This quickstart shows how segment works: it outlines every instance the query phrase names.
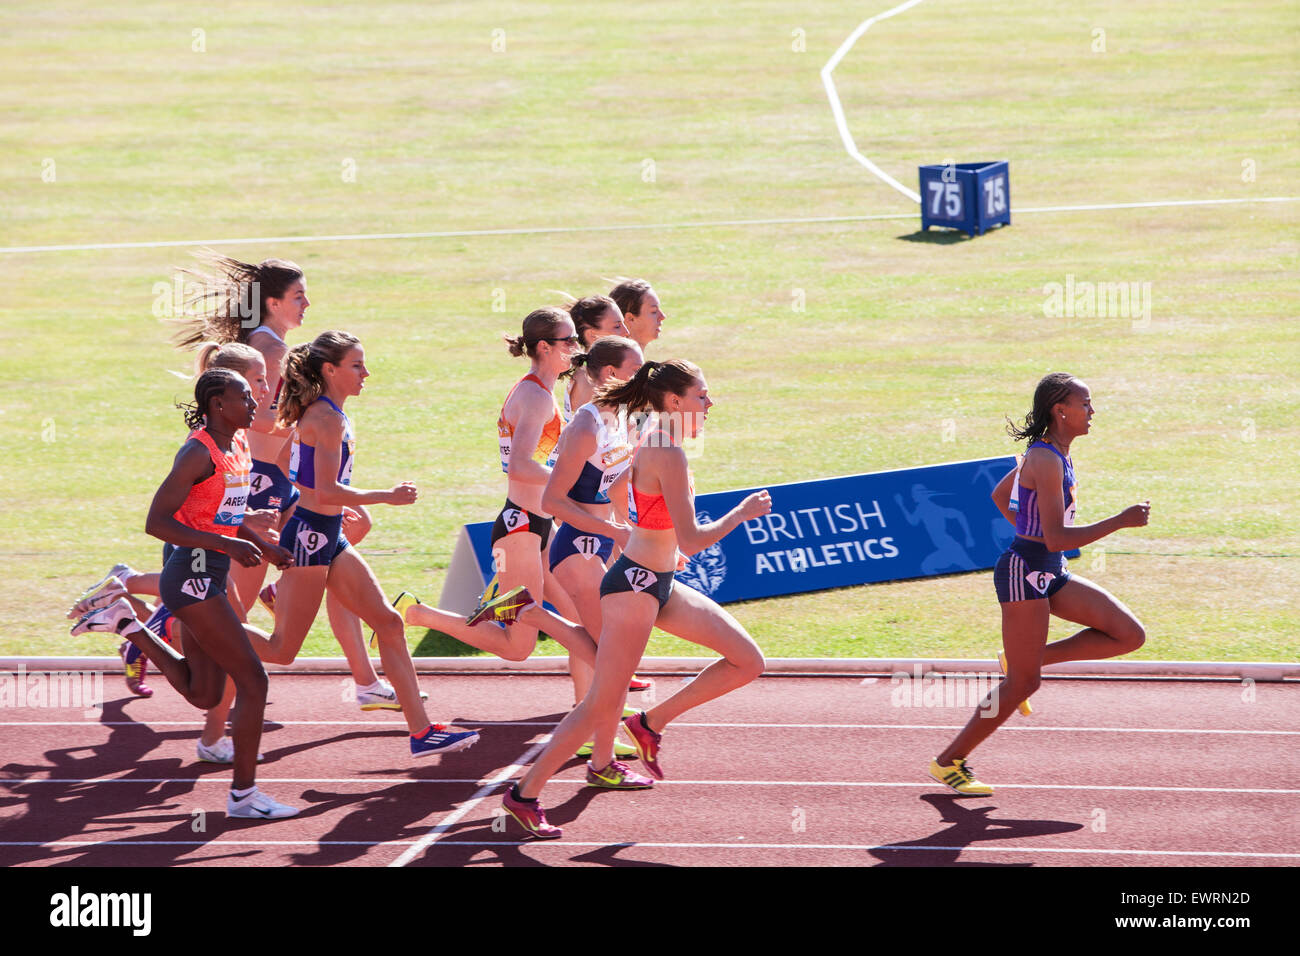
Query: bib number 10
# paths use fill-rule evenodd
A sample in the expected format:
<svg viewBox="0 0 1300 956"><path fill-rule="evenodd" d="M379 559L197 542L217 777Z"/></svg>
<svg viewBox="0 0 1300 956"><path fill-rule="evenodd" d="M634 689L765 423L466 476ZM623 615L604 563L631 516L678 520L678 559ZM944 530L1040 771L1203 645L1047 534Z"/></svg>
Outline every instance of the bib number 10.
<svg viewBox="0 0 1300 956"><path fill-rule="evenodd" d="M932 179L927 185L930 195L930 216L954 219L962 219L963 211L961 184L957 182L944 182Z"/></svg>
<svg viewBox="0 0 1300 956"><path fill-rule="evenodd" d="M992 216L1006 212L1007 208L1006 191L1006 181L1003 175L984 181L983 186L985 205L985 215Z"/></svg>

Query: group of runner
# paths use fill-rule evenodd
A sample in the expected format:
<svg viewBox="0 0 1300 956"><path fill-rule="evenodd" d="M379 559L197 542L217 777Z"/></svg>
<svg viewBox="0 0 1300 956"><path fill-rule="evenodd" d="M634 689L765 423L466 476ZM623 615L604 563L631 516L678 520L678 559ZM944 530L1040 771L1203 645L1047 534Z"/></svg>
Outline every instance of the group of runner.
<svg viewBox="0 0 1300 956"><path fill-rule="evenodd" d="M763 653L737 620L708 597L673 580L691 555L772 509L767 491L752 494L720 519L700 524L683 442L698 435L713 404L703 372L687 360L646 361L665 317L655 290L642 280L620 282L611 292L532 311L506 346L531 366L505 397L498 421L500 459L508 490L490 533L496 574L468 619L424 604L406 591L390 602L355 545L371 528L370 504L410 505L420 494L411 480L373 491L351 485L357 439L344 405L363 392L368 374L362 342L346 332L328 331L291 349L285 341L309 307L302 269L277 258L255 265L209 254L177 343L199 353L193 404L185 408L186 439L150 505L145 531L165 542L162 572L146 574L118 564L73 606L74 634L97 631L121 635L129 688L146 697L145 660L207 717L197 748L199 759L233 764L227 811L233 817L276 820L299 812L258 790L255 782L268 685L264 662L292 664L323 603L351 669L361 709L399 709L408 723L412 756L457 752L476 743L477 733L430 721L406 642L405 625L432 628L510 661L528 658L542 629L568 652L576 704L527 773L507 790L501 805L534 838L558 838L538 799L546 781L575 754L588 757L587 784L617 790L647 789L662 778L662 734L680 714L749 683L764 670ZM931 776L961 794L989 794L965 760L1018 706L1026 713L1043 664L1117 656L1142 645L1143 630L1131 612L1103 589L1065 570L1063 552L1148 520L1149 504L1139 504L1092 526L1073 526L1077 489L1069 452L1072 440L1088 432L1093 411L1088 386L1073 376L1055 372L1038 383L1033 410L1013 435L1030 443L1022 462L993 491L994 502L1016 529L1015 541L999 562L994 577L1003 615L1003 684L929 767ZM634 673L655 626L722 655L694 679L647 711L626 708L627 693L651 686ZM1085 626L1069 639L1046 644L1049 612ZM247 611L258 596L275 617L271 634L247 624ZM375 674L362 634L362 622L371 627L387 680ZM262 586L270 564L282 570L277 582ZM639 757L644 775L624 761Z"/></svg>

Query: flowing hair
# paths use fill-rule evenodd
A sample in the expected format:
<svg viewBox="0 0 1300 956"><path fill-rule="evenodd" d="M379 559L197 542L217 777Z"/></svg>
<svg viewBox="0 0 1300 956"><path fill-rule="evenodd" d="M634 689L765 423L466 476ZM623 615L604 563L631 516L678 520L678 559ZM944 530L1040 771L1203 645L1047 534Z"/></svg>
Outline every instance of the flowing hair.
<svg viewBox="0 0 1300 956"><path fill-rule="evenodd" d="M193 350L210 341L220 343L247 342L249 334L262 323L267 313L267 299L282 299L290 286L304 278L301 268L289 261L273 258L253 265L206 250L194 254L208 269L181 269L179 273L187 279L186 289L194 289L185 300L183 314L174 320L181 326L173 339L178 349Z"/></svg>

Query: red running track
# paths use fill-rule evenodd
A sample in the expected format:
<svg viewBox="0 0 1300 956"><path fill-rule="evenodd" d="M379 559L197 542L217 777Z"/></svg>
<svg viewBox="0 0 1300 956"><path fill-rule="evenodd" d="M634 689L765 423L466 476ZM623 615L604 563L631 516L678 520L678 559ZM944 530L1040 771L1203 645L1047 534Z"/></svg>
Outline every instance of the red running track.
<svg viewBox="0 0 1300 956"><path fill-rule="evenodd" d="M565 832L561 841L533 842L498 811L501 782L567 711L572 687L558 676L425 676L432 716L481 730L481 743L464 753L412 761L400 714L362 713L349 703L351 680L336 676L274 675L258 785L278 799L304 808L299 817L272 823L226 820L223 809L230 768L195 762L198 715L158 678L150 700L117 697L88 719L80 709L0 708L0 866L340 865L915 866L1294 866L1300 863L1300 788L1283 773L1300 741L1300 685L1181 681L1047 680L1034 699L1035 716L1015 716L972 758L981 778L999 788L991 798L959 798L929 780L925 766L970 713L970 706L901 706L912 694L888 679L768 677L691 713L668 729L662 760L669 778L651 791L618 793L588 789L576 759L546 788L542 803ZM657 692L670 694L682 678L661 677ZM121 678L109 675L104 688L112 698Z"/></svg>

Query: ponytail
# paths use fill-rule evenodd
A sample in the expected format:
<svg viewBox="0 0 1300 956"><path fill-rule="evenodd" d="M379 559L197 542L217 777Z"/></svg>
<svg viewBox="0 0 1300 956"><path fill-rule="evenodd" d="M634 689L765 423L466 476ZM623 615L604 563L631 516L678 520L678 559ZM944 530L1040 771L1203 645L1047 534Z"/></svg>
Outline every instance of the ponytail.
<svg viewBox="0 0 1300 956"><path fill-rule="evenodd" d="M359 339L349 333L340 331L326 331L311 342L294 347L285 356L277 423L285 427L296 425L306 411L325 392L326 384L323 372L324 363L340 365L349 351L359 344Z"/></svg>
<svg viewBox="0 0 1300 956"><path fill-rule="evenodd" d="M187 279L185 287L188 298L184 301L182 314L172 318L181 326L174 338L177 348L187 351L197 349L209 340L219 343L246 342L250 333L261 325L266 315L266 300L283 298L290 286L304 278L302 270L295 263L274 258L251 264L205 250L194 254L209 270L182 269L179 274Z"/></svg>
<svg viewBox="0 0 1300 956"><path fill-rule="evenodd" d="M629 412L641 411L649 408L659 412L665 410L667 394L672 393L682 397L690 386L699 381L702 371L691 362L683 360L671 360L664 362L646 361L633 378L626 382L612 382L596 390L593 400L598 404L608 407L626 406Z"/></svg>

